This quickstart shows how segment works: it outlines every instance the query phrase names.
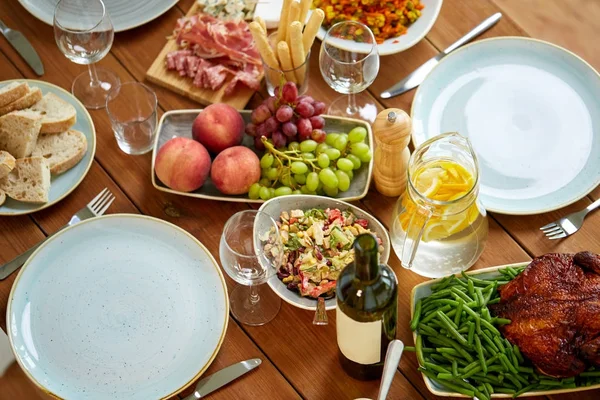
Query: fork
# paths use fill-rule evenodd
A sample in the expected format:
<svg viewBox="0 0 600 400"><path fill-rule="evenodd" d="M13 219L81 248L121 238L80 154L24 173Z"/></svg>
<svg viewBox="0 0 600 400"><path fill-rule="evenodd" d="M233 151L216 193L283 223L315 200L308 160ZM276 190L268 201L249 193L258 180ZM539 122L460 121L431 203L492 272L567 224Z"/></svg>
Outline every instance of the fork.
<svg viewBox="0 0 600 400"><path fill-rule="evenodd" d="M600 207L600 198L582 210L568 215L540 228L549 239L560 239L571 235L580 229L583 224L585 218L588 213L597 208Z"/></svg>
<svg viewBox="0 0 600 400"><path fill-rule="evenodd" d="M25 262L35 250L47 240L58 232L81 221L103 215L115 199L115 196L106 187L93 199L84 207L72 216L68 224L62 227L57 231L51 235L50 235L17 257L0 267L0 280L3 280L25 263Z"/></svg>

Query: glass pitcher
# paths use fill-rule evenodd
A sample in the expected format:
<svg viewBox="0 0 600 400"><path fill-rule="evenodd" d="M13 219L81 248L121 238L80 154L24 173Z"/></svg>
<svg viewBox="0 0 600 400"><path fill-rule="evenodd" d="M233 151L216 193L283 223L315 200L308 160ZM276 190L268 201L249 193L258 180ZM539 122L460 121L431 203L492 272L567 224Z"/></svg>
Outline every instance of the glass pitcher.
<svg viewBox="0 0 600 400"><path fill-rule="evenodd" d="M405 193L401 195L395 207L391 229L392 244L396 255L400 258L402 266L426 277L436 278L453 274L470 268L481 255L488 236L488 223L485 210L478 202L479 184L479 169L476 156L468 139L457 133L446 133L428 140L416 149L409 160L407 186Z"/></svg>

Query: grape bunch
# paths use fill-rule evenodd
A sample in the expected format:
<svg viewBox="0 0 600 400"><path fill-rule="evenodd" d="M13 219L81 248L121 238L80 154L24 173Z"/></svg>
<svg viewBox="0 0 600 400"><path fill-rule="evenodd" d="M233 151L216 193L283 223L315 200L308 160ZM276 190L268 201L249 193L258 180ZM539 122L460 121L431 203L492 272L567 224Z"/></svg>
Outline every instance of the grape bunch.
<svg viewBox="0 0 600 400"><path fill-rule="evenodd" d="M298 96L298 90L296 84L292 82L287 82L281 87L275 88L275 95L268 98L260 105L252 111L251 122L246 125L246 133L254 138L255 148L261 151L265 149L261 139L263 136L272 140L273 145L277 148L281 148L293 142L299 142L310 139L320 143L324 142L326 134L324 130L325 120L321 115L325 110L326 106L324 102L315 101L311 96Z"/></svg>
<svg viewBox="0 0 600 400"><path fill-rule="evenodd" d="M368 163L372 156L371 150L365 142L367 131L364 127L356 127L348 133L330 133L326 135L324 141L319 142L311 138L300 141L293 141L284 146L276 146L273 138L262 137L261 142L266 151L260 161L262 173L260 181L252 185L249 190L249 198L267 200L271 198L291 194L316 194L334 197L349 189L355 171L360 168L363 163Z"/></svg>

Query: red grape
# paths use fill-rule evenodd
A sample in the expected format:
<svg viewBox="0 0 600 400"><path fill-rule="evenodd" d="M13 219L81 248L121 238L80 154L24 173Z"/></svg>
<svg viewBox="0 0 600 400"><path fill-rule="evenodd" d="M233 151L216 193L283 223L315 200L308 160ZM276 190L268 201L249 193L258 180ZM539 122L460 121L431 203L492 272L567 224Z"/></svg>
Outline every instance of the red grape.
<svg viewBox="0 0 600 400"><path fill-rule="evenodd" d="M276 109L276 105L277 99L273 96L268 97L263 103L264 104L267 106L271 113L271 114L275 114Z"/></svg>
<svg viewBox="0 0 600 400"><path fill-rule="evenodd" d="M316 115L320 115L324 113L326 108L326 106L324 102L323 102L318 101L313 104L314 110L314 114Z"/></svg>
<svg viewBox="0 0 600 400"><path fill-rule="evenodd" d="M310 120L306 119L302 118L304 119L299 119L297 123L298 135L301 140L304 140L310 138L313 129Z"/></svg>
<svg viewBox="0 0 600 400"><path fill-rule="evenodd" d="M266 105L262 104L252 111L251 115L251 119L254 124L259 124L271 117L271 113L269 109Z"/></svg>
<svg viewBox="0 0 600 400"><path fill-rule="evenodd" d="M257 127L256 125L252 123L248 123L246 126L245 131L248 135L252 136L256 136Z"/></svg>
<svg viewBox="0 0 600 400"><path fill-rule="evenodd" d="M298 94L298 90L296 84L293 82L286 82L282 88L281 90L282 92L282 97L281 95L282 100L286 103L293 103L296 101Z"/></svg>
<svg viewBox="0 0 600 400"><path fill-rule="evenodd" d="M311 134L311 139L317 142L318 143L322 143L325 141L326 137L326 133L321 129L314 129Z"/></svg>
<svg viewBox="0 0 600 400"><path fill-rule="evenodd" d="M280 148L285 146L287 142L286 138L281 131L278 130L273 133L272 137L273 143L276 148Z"/></svg>
<svg viewBox="0 0 600 400"><path fill-rule="evenodd" d="M324 127L325 123L325 121L323 117L319 116L314 116L310 118L310 122L311 122L313 128L317 129L321 129Z"/></svg>
<svg viewBox="0 0 600 400"><path fill-rule="evenodd" d="M281 122L285 122L290 121L293 115L293 110L290 106L286 105L281 105L276 112L276 116L277 120Z"/></svg>
<svg viewBox="0 0 600 400"><path fill-rule="evenodd" d="M296 112L301 116L305 118L309 118L313 116L314 114L314 109L312 105L305 100L301 102L296 106Z"/></svg>
<svg viewBox="0 0 600 400"><path fill-rule="evenodd" d="M295 136L298 130L297 126L294 123L290 122L285 122L282 127L282 131L287 137L291 137Z"/></svg>
<svg viewBox="0 0 600 400"><path fill-rule="evenodd" d="M260 138L261 137L258 137L254 138L254 145L256 149L260 151L264 151L265 149L265 147Z"/></svg>
<svg viewBox="0 0 600 400"><path fill-rule="evenodd" d="M278 98L276 99L281 99L281 90L280 86L278 86L274 88L274 97Z"/></svg>
<svg viewBox="0 0 600 400"><path fill-rule="evenodd" d="M270 132L267 132L266 125L266 124L262 123L264 124L257 125L256 130L256 135L255 133L256 138L260 138L262 136L270 137Z"/></svg>
<svg viewBox="0 0 600 400"><path fill-rule="evenodd" d="M279 125L279 121L274 117L271 117L267 119L264 124L265 126L266 132L271 133L278 129Z"/></svg>
<svg viewBox="0 0 600 400"><path fill-rule="evenodd" d="M312 104L314 101L314 100L311 96L305 95L301 95L303 96L299 96L297 100L298 103L303 102L307 102Z"/></svg>

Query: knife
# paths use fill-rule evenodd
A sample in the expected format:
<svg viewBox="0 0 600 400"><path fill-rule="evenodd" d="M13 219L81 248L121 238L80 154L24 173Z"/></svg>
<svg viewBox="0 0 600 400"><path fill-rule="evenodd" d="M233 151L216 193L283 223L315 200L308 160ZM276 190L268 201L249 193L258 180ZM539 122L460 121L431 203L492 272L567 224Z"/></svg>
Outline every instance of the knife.
<svg viewBox="0 0 600 400"><path fill-rule="evenodd" d="M231 382L255 368L259 366L262 362L260 358L254 358L234 364L219 371L199 381L197 385L194 393L186 397L184 400L195 400L203 398L212 392Z"/></svg>
<svg viewBox="0 0 600 400"><path fill-rule="evenodd" d="M41 60L34 48L21 32L9 28L0 20L0 31L14 48L36 73L36 74L40 76L44 74L44 68Z"/></svg>
<svg viewBox="0 0 600 400"><path fill-rule="evenodd" d="M476 27L446 49L426 62L402 80L396 84L380 94L380 98L387 99L402 94L420 85L429 73L439 62L444 57L461 46L467 43L486 31L497 23L503 15L499 12L489 17Z"/></svg>

